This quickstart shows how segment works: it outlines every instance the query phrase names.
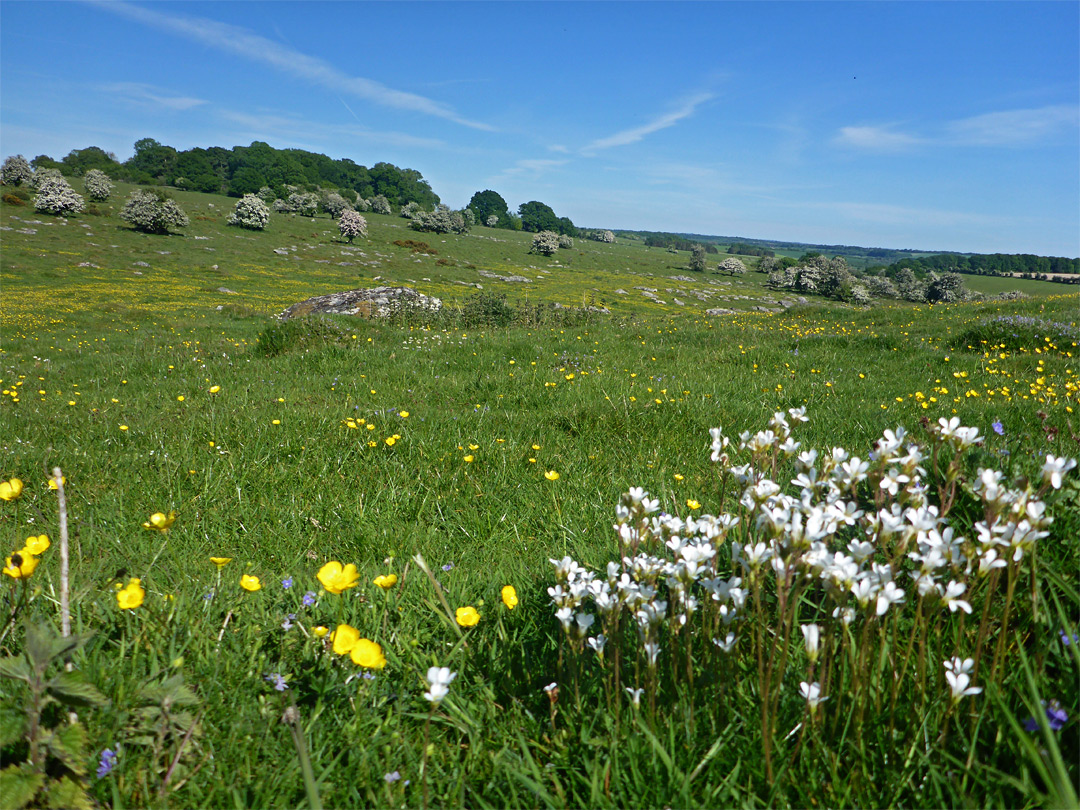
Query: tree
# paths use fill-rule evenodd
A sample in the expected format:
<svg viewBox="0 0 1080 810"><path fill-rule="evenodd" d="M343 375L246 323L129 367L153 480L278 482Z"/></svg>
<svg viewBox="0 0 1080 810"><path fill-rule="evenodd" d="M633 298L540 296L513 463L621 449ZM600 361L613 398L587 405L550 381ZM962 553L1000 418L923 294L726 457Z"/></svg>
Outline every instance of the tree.
<svg viewBox="0 0 1080 810"><path fill-rule="evenodd" d="M573 238L568 235L564 234L560 234L558 238L558 244L560 249L568 249L572 248L574 243Z"/></svg>
<svg viewBox="0 0 1080 810"><path fill-rule="evenodd" d="M399 215L404 218L410 219L421 213L422 209L418 203L411 201L410 202L402 206L399 211Z"/></svg>
<svg viewBox="0 0 1080 810"><path fill-rule="evenodd" d="M37 194L34 199L35 209L40 212L63 216L83 211L85 207L84 199L73 190L64 178L49 176L40 181L37 186Z"/></svg>
<svg viewBox="0 0 1080 810"><path fill-rule="evenodd" d="M338 218L343 211L350 207L350 205L343 196L335 192L329 192L324 195L321 201L321 208L329 214L334 219Z"/></svg>
<svg viewBox="0 0 1080 810"><path fill-rule="evenodd" d="M547 256L553 255L559 248L559 235L553 231L545 230L535 235L533 238L530 252Z"/></svg>
<svg viewBox="0 0 1080 810"><path fill-rule="evenodd" d="M489 214L484 220L485 227L494 228L498 225L499 221L499 216L496 214Z"/></svg>
<svg viewBox="0 0 1080 810"><path fill-rule="evenodd" d="M391 205L386 196L379 194L370 200L371 210L375 213L387 215L392 213Z"/></svg>
<svg viewBox="0 0 1080 810"><path fill-rule="evenodd" d="M148 178L162 181L169 177L175 177L174 171L177 158L177 152L173 147L165 146L151 138L142 138L134 144L134 155L123 165L142 179Z"/></svg>
<svg viewBox="0 0 1080 810"><path fill-rule="evenodd" d="M33 177L33 170L27 160L21 154L7 157L0 168L0 184L12 186L19 186L25 183L29 184Z"/></svg>
<svg viewBox="0 0 1080 810"><path fill-rule="evenodd" d="M965 300L968 296L968 292L965 288L962 276L956 273L945 273L931 280L926 289L925 296L926 301L930 303L952 303Z"/></svg>
<svg viewBox="0 0 1080 810"><path fill-rule="evenodd" d="M691 250L691 257L689 263L689 270L699 272L705 271L705 258L706 254L704 246L696 243Z"/></svg>
<svg viewBox="0 0 1080 810"><path fill-rule="evenodd" d="M733 276L738 275L742 275L746 273L746 268L742 261L734 257L730 257L722 261L718 266L718 272L725 273Z"/></svg>
<svg viewBox="0 0 1080 810"><path fill-rule="evenodd" d="M461 212L453 211L447 206L438 203L432 212L417 211L410 222L410 227L415 230L423 232L431 232L441 234L452 233L463 234L468 232L469 226Z"/></svg>
<svg viewBox="0 0 1080 810"><path fill-rule="evenodd" d="M133 226L136 230L153 234L168 234L170 227L187 227L190 220L178 204L160 191L134 190L120 212L119 217Z"/></svg>
<svg viewBox="0 0 1080 810"><path fill-rule="evenodd" d="M508 207L504 198L495 191L488 189L474 193L467 207L475 212L476 218L490 227L497 227L500 223L504 227L509 227L510 217ZM495 224L488 224L491 216L496 216Z"/></svg>
<svg viewBox="0 0 1080 810"><path fill-rule="evenodd" d="M107 200L114 186L105 172L99 169L94 168L87 171L84 176L84 188L88 197L93 201L100 202Z"/></svg>
<svg viewBox="0 0 1080 810"><path fill-rule="evenodd" d="M95 169L108 173L114 173L120 169L120 165L113 154L107 152L99 147L93 146L80 150L72 150L62 161L65 167L70 170L71 175L83 176L89 171Z"/></svg>
<svg viewBox="0 0 1080 810"><path fill-rule="evenodd" d="M256 194L247 194L237 202L233 212L229 219L227 224L254 230L264 230L270 217L270 209Z"/></svg>
<svg viewBox="0 0 1080 810"><path fill-rule="evenodd" d="M530 201L519 206L518 212L522 225L522 229L528 232L538 233L544 231L552 231L557 233L559 229L559 219L548 205L538 201Z"/></svg>
<svg viewBox="0 0 1080 810"><path fill-rule="evenodd" d="M615 235L611 230L593 231L592 237L594 240L602 243L615 243Z"/></svg>
<svg viewBox="0 0 1080 810"><path fill-rule="evenodd" d="M364 217L354 210L350 209L346 209L341 214L338 220L339 234L351 243L356 236L367 237L367 223Z"/></svg>

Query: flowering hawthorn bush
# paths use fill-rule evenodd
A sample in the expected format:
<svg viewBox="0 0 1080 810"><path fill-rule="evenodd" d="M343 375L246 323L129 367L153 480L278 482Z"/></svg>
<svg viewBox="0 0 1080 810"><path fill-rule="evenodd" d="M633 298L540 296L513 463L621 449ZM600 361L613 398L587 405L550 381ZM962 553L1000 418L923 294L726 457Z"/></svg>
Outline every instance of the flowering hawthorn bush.
<svg viewBox="0 0 1080 810"><path fill-rule="evenodd" d="M604 243L615 243L615 234L609 230L604 230L602 231L598 231L594 233L593 238L597 241Z"/></svg>
<svg viewBox="0 0 1080 810"><path fill-rule="evenodd" d="M228 224L254 230L263 230L267 226L270 216L270 210L260 197L254 194L245 194L237 203L228 220Z"/></svg>
<svg viewBox="0 0 1080 810"><path fill-rule="evenodd" d="M328 213L332 218L337 219L343 211L351 207L347 200L337 192L330 192L324 196L321 202L322 209Z"/></svg>
<svg viewBox="0 0 1080 810"><path fill-rule="evenodd" d="M87 171L84 177L84 188L88 197L95 202L101 202L107 200L111 193L114 186L107 174L98 169L92 169Z"/></svg>
<svg viewBox="0 0 1080 810"><path fill-rule="evenodd" d="M399 211L399 215L404 218L413 218L422 211L422 207L416 201L411 201L401 207Z"/></svg>
<svg viewBox="0 0 1080 810"><path fill-rule="evenodd" d="M499 219L498 214L491 214L486 218L484 223L486 227L493 228L497 226Z"/></svg>
<svg viewBox="0 0 1080 810"><path fill-rule="evenodd" d="M570 236L563 234L558 237L558 245L560 249L569 249L573 247L573 240Z"/></svg>
<svg viewBox="0 0 1080 810"><path fill-rule="evenodd" d="M356 236L367 237L367 224L365 218L355 211L350 209L344 210L338 220L339 234L351 243Z"/></svg>
<svg viewBox="0 0 1080 810"><path fill-rule="evenodd" d="M37 194L34 199L35 209L40 212L64 216L81 212L85 209L85 203L83 197L75 192L63 177L47 176L37 184Z"/></svg>
<svg viewBox="0 0 1080 810"><path fill-rule="evenodd" d="M735 257L728 257L718 265L718 272L725 273L729 275L742 275L746 273L746 268L742 261Z"/></svg>
<svg viewBox="0 0 1080 810"><path fill-rule="evenodd" d="M559 235L552 231L541 231L534 236L532 242L530 252L551 257L559 248Z"/></svg>
<svg viewBox="0 0 1080 810"><path fill-rule="evenodd" d="M413 216L409 227L417 231L443 234L450 233L463 234L468 232L469 227L461 212L453 211L447 206L438 203L432 212L417 211Z"/></svg>
<svg viewBox="0 0 1080 810"><path fill-rule="evenodd" d="M981 467L970 480L963 475L964 453L983 442L976 428L963 427L956 416L929 426L928 444L915 443L902 428L886 431L865 460L842 448L804 449L792 434L791 425L807 421L804 407L774 414L766 429L731 440L718 428L712 429L712 460L719 465L721 500L730 486L738 500L733 511L684 517L661 512L659 502L642 489L630 489L616 509L615 532L620 556L596 574L567 557L555 561L556 584L548 590L567 643L575 654L595 653L609 701L620 698L612 691L632 678L619 673L620 655L634 662L630 700L636 707L644 693L653 714L662 672L692 689L694 681L755 673L765 759L771 774L771 748L788 691L796 684L812 723L826 700L834 719L852 715L857 736L866 710L888 714L890 724L912 732L922 721L896 711L901 698L945 715L1009 669L1010 625L1034 550L1052 523L1042 496L1062 487L1063 476L1076 466L1076 460L1047 455L1040 480L1009 485L1002 472ZM960 498L977 504L976 521L966 525L949 517Z"/></svg>
<svg viewBox="0 0 1080 810"><path fill-rule="evenodd" d="M159 192L135 190L130 195L119 215L121 219L133 226L137 230L154 234L167 234L170 228L180 228L189 226L189 219L177 203Z"/></svg>
<svg viewBox="0 0 1080 810"><path fill-rule="evenodd" d="M387 198L383 195L377 195L370 200L371 210L375 213L388 215L392 213L391 206Z"/></svg>
<svg viewBox="0 0 1080 810"><path fill-rule="evenodd" d="M0 171L0 185L18 186L24 183L29 184L33 177L33 170L28 161L21 155L14 155L5 159Z"/></svg>
<svg viewBox="0 0 1080 810"><path fill-rule="evenodd" d="M62 174L58 169L48 167L37 169L34 173L29 184L33 188L40 190L42 184L49 180L65 180Z"/></svg>

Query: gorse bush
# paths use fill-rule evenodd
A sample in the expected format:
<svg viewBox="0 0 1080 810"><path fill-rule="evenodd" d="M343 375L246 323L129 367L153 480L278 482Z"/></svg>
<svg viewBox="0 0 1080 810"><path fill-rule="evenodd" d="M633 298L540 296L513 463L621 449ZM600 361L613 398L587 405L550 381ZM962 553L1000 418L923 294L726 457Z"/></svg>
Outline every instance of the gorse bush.
<svg viewBox="0 0 1080 810"><path fill-rule="evenodd" d="M228 224L252 230L265 230L270 218L270 209L261 198L254 194L246 194L236 204L233 211L228 220Z"/></svg>
<svg viewBox="0 0 1080 810"><path fill-rule="evenodd" d="M189 226L189 220L186 214L175 201L159 191L134 190L131 194L119 214L120 218L139 231L152 234L167 234L171 228L181 228Z"/></svg>
<svg viewBox="0 0 1080 810"><path fill-rule="evenodd" d="M34 205L35 209L40 212L64 216L80 212L85 209L84 199L72 189L65 179L59 176L47 176L38 182Z"/></svg>

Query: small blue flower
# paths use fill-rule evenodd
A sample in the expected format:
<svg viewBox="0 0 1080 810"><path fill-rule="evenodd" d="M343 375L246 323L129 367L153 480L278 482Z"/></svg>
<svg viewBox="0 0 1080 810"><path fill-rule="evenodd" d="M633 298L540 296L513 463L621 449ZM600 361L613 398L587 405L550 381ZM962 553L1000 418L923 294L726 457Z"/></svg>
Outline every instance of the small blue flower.
<svg viewBox="0 0 1080 810"><path fill-rule="evenodd" d="M1075 635L1070 635L1063 630L1059 630L1059 635L1061 640L1063 644L1067 646L1076 641L1078 637Z"/></svg>
<svg viewBox="0 0 1080 810"><path fill-rule="evenodd" d="M287 614L285 621L281 625L282 629L287 631L293 628L293 621L296 617L296 614Z"/></svg>
<svg viewBox="0 0 1080 810"><path fill-rule="evenodd" d="M309 591L305 593L305 594L302 600L303 606L311 606L315 604L316 600L316 596L315 592Z"/></svg>
<svg viewBox="0 0 1080 810"><path fill-rule="evenodd" d="M284 691L288 689L288 686L284 677L278 673L270 673L264 678L269 682L273 683L275 691Z"/></svg>
<svg viewBox="0 0 1080 810"><path fill-rule="evenodd" d="M995 420L991 426L994 432L998 435L1004 435L1004 428L1002 422L999 420Z"/></svg>
<svg viewBox="0 0 1080 810"><path fill-rule="evenodd" d="M399 781L401 778L399 771L395 770L395 771L388 773L384 775L384 780L389 784Z"/></svg>
<svg viewBox="0 0 1080 810"><path fill-rule="evenodd" d="M1051 700L1048 706L1044 700L1042 705L1046 708L1046 717L1049 726L1052 731L1058 731L1064 726L1068 719L1068 715L1056 700ZM1038 720L1034 717L1029 717L1024 724L1024 728L1029 732L1033 732L1037 730L1039 726Z"/></svg>
<svg viewBox="0 0 1080 810"><path fill-rule="evenodd" d="M117 752L107 748L101 752L99 765L96 774L97 778L102 778L110 773L113 769L116 763L117 757Z"/></svg>
<svg viewBox="0 0 1080 810"><path fill-rule="evenodd" d="M283 589L288 589L292 587L293 583L293 577L288 577L281 582Z"/></svg>
<svg viewBox="0 0 1080 810"><path fill-rule="evenodd" d="M453 561L448 563L442 566L442 570L445 572L451 571L454 567Z"/></svg>

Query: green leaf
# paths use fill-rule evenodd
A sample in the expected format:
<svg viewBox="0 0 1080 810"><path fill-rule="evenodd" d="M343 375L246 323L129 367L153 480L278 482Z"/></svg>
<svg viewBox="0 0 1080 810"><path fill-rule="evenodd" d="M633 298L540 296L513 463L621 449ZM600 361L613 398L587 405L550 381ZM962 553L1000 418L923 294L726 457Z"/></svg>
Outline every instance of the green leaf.
<svg viewBox="0 0 1080 810"><path fill-rule="evenodd" d="M28 663L24 657L20 656L4 656L0 658L0 677L6 677L25 681L29 683L31 679L31 671Z"/></svg>
<svg viewBox="0 0 1080 810"><path fill-rule="evenodd" d="M60 673L48 682L47 687L50 694L63 703L78 705L91 706L102 705L108 701L95 686L86 681L78 671L64 672Z"/></svg>
<svg viewBox="0 0 1080 810"><path fill-rule="evenodd" d="M6 708L0 710L0 749L21 740L24 736L26 723L23 713Z"/></svg>
<svg viewBox="0 0 1080 810"><path fill-rule="evenodd" d="M0 796L3 800L4 807L10 810L19 810L30 802L44 784L45 778L43 774L34 773L28 762L21 765L11 765L0 772Z"/></svg>
<svg viewBox="0 0 1080 810"><path fill-rule="evenodd" d="M86 774L85 756L86 734L82 725L76 722L70 725L58 729L51 734L47 741L49 751L71 771L75 774L81 776Z"/></svg>
<svg viewBox="0 0 1080 810"><path fill-rule="evenodd" d="M93 810L93 806L82 785L68 777L64 777L51 783L46 793L46 807L58 810Z"/></svg>

